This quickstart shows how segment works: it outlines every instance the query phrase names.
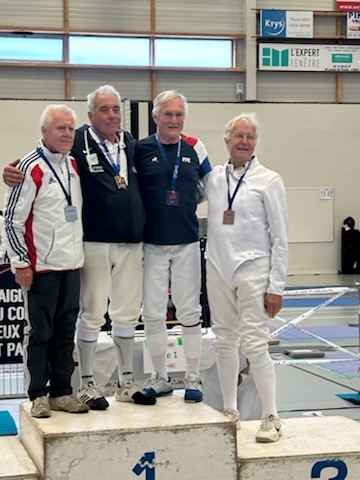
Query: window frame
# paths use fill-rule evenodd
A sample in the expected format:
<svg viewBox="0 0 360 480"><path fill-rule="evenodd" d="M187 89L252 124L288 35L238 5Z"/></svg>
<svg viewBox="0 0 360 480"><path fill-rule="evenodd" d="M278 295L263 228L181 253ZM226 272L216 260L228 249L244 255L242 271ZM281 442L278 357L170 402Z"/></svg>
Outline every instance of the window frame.
<svg viewBox="0 0 360 480"><path fill-rule="evenodd" d="M130 68L137 67L149 69L177 68L187 70L197 69L202 70L206 69L218 71L244 71L244 68L240 67L237 58L238 42L243 39L245 35L209 35L173 34L155 34L148 32L141 34L137 33L121 32L114 33L110 32L63 31L43 32L40 30L33 30L13 31L5 30L0 27L0 37L16 38L20 36L32 38L45 39L63 39L63 57L61 62L45 61L41 61L42 67L46 62L49 66L55 63L59 63L65 67L69 66L73 67L90 66L97 67ZM113 38L142 39L147 38L149 41L149 65L143 65L139 66L128 64L111 64L91 63L70 63L70 39L77 36L92 38L96 37L101 38ZM168 39L181 41L186 40L196 40L218 41L226 40L231 41L231 66L227 67L201 66L176 66L156 65L156 39L164 40ZM0 58L0 65L23 62L25 65L30 63L36 66L37 62L30 59L25 59L10 60Z"/></svg>

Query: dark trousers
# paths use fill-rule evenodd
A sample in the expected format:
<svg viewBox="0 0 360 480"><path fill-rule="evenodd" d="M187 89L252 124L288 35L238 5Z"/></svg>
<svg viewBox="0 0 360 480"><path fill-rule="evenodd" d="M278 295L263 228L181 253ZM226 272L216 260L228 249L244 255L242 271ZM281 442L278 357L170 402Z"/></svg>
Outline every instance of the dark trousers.
<svg viewBox="0 0 360 480"><path fill-rule="evenodd" d="M35 274L32 287L26 294L25 304L27 308L28 319L24 337L24 359L29 400L32 400L49 392L52 397L72 394L71 379L74 368L73 356L75 327L79 308L80 280L80 270L72 270Z"/></svg>

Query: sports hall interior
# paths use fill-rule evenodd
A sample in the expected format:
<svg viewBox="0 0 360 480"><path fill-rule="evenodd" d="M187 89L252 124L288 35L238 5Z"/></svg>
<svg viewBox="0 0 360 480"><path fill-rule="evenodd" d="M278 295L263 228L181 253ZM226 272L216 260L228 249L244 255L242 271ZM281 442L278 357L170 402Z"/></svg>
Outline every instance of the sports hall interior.
<svg viewBox="0 0 360 480"><path fill-rule="evenodd" d="M321 477L314 471L306 473L313 464L329 470L329 478L356 479L360 466L360 270L343 271L344 220L348 217L355 219L355 228L360 228L359 150L360 58L351 72L262 70L259 65L260 11L264 9L314 12L314 38L285 40L293 45L353 45L360 49L360 38L346 39L346 14L336 12L336 0L235 0L211 1L139 0L132 2L81 0L35 0L31 2L0 1L0 37L22 36L67 38L71 35L103 35L111 37L168 38L230 39L233 47L233 66L228 68L85 65L66 65L66 59L58 62L35 61L31 63L0 59L0 136L2 148L0 170L32 149L40 136L38 118L48 103L65 103L76 111L78 127L87 122L86 95L100 85L111 84L120 91L122 98L122 126L140 139L152 132L151 101L160 91L174 88L185 95L189 103L184 132L200 138L206 146L212 166L228 161L222 134L227 121L243 112L257 112L260 124L260 141L255 151L261 163L281 174L286 188L289 219L289 261L283 309L270 324L269 348L276 368L278 409L288 434L277 447L272 446L264 453L252 445L248 431L259 417L259 400L244 358L241 363L243 370L239 380L238 396L245 427L240 433L228 432L221 477L215 469L195 467L198 461L205 463L212 446L201 446L194 455L182 445L198 431L200 442L219 424L217 413L221 405L211 329L211 314L206 316L203 328L204 341L203 368L205 411L199 410L199 418L209 416L208 423L199 423L192 413L184 412L180 396L182 371L174 372L180 387L174 395L174 405L167 399L163 401L163 415L172 415L169 421L145 416L147 436L161 431L168 443L170 463L175 464L175 448L182 459L188 457L193 470L156 466L156 480L218 478L263 479L267 468L272 469L274 479L286 478L298 480ZM49 480L88 478L48 466L51 476L46 471L45 451L48 447L55 462L58 454L66 457L78 441L86 443L91 427L99 436L99 445L109 445L109 465L120 447L113 436L117 435L134 448L133 435L139 435L141 420L132 405L124 414L111 402L115 417L133 416L135 423L124 421L124 427L111 417L77 431L76 425L67 423L52 451L48 440L56 437L58 427L41 432L37 424L31 425L26 406L22 365L0 365L0 411L11 416L11 434L0 434L1 447L13 469L0 465L0 479L42 478ZM108 332L103 332L96 359L98 376L108 386L110 399L115 372L115 358ZM109 473L107 478L155 480L155 469L135 469L130 453L122 459L124 467L118 466L119 477ZM136 372L139 378L147 378L143 348L144 334L140 328L137 333ZM22 427L27 434L37 435L33 450L18 453ZM198 206L198 215L206 242L207 202ZM166 450L159 440L150 441L150 451ZM101 454L92 463L93 471L100 476ZM288 355L288 349L306 350L298 359ZM168 328L175 338L179 335L176 323ZM178 432L182 447L171 436L170 431ZM6 186L0 181L0 199L4 197ZM63 448L61 442L70 437L75 441ZM318 359L306 355L309 351L320 352ZM9 441L18 443L6 451ZM31 457L36 457L36 468L32 467ZM74 389L79 384L75 370ZM14 459L14 453L21 461L20 467ZM110 467L104 466L104 472L113 472Z"/></svg>

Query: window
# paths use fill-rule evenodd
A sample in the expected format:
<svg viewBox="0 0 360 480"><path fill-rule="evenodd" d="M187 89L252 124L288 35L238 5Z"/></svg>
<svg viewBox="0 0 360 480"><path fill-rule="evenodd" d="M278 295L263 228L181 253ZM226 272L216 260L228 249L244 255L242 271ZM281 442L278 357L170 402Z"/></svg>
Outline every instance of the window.
<svg viewBox="0 0 360 480"><path fill-rule="evenodd" d="M12 36L0 37L0 60L27 61L36 61L61 62L63 58L63 40L58 38L35 38L27 36L21 38Z"/></svg>
<svg viewBox="0 0 360 480"><path fill-rule="evenodd" d="M159 67L200 68L233 68L233 44L231 39L203 39L181 38L154 38L154 60L152 64L150 53L151 37L139 38L118 36L69 35L69 64L96 65L132 66L146 67L151 66ZM34 38L27 35L21 38L14 35L0 37L0 60L15 61L33 61L64 62L63 55L63 46L64 38Z"/></svg>
<svg viewBox="0 0 360 480"><path fill-rule="evenodd" d="M69 40L69 57L70 63L75 64L108 65L149 66L149 45L150 43L148 38L105 37L87 36L71 36Z"/></svg>
<svg viewBox="0 0 360 480"><path fill-rule="evenodd" d="M192 67L215 68L232 68L232 44L231 40L196 39L155 39L155 66L180 67Z"/></svg>

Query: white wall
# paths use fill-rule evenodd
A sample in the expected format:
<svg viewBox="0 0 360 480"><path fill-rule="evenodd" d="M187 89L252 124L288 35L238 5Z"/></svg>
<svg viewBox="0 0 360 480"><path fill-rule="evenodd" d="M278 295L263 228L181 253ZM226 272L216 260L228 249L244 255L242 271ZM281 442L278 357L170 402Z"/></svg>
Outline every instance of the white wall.
<svg viewBox="0 0 360 480"><path fill-rule="evenodd" d="M260 144L257 151L260 161L267 166L281 173L287 188L333 187L335 192L334 207L334 240L325 242L290 243L289 273L336 273L340 267L340 245L342 221L349 215L353 216L360 226L360 191L359 187L360 175L359 150L360 128L358 105L282 104L206 104L192 103L189 107L189 111L185 127L185 133L200 137L206 144L212 164L223 163L227 159L222 138L224 126L229 119L243 111L254 111L258 113L261 127L260 134ZM0 137L2 148L0 163L1 170L10 161L24 155L34 147L39 136L39 117L47 101L24 101L2 100L0 104ZM78 126L87 120L85 102L68 103L78 113ZM299 210L305 216L299 219L291 218L291 222L301 221L306 224L306 218L311 212ZM199 215L206 215L206 206L202 205L199 209ZM4 194L4 185L0 181L0 199ZM144 118L140 127L141 132L146 131ZM140 112L147 110L140 107Z"/></svg>

